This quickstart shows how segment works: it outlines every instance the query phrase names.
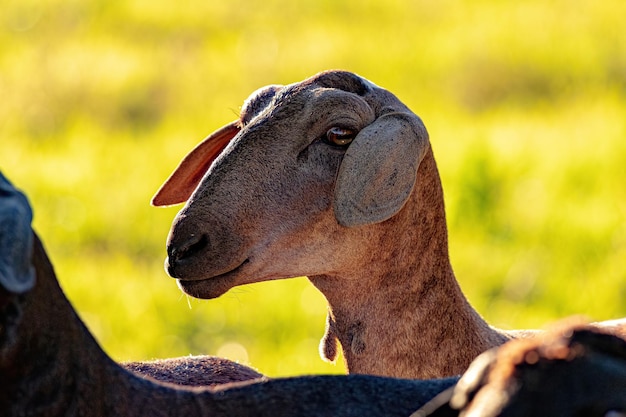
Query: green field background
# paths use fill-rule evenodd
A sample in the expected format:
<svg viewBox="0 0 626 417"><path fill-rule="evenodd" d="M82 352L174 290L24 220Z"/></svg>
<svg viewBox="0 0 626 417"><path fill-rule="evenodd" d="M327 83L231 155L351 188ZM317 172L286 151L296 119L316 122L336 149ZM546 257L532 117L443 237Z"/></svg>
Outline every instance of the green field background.
<svg viewBox="0 0 626 417"><path fill-rule="evenodd" d="M328 364L320 360L317 347L324 328L326 302L304 277L235 288L217 300L202 301L185 297L163 270L166 235L179 207L160 209L149 206L149 199L189 149L210 132L235 118L247 94L266 84L296 82L327 68L352 70L393 92L425 120L444 184L450 234L452 264L472 305L493 324L504 328L537 327L569 315L582 314L598 320L626 316L626 33L624 0L436 1L163 1L11 0L3 2L0 22L0 169L29 195L35 211L34 226L45 241L67 295L107 352L117 360L138 360L194 354L216 354L248 363L270 376L346 372L342 363Z"/></svg>

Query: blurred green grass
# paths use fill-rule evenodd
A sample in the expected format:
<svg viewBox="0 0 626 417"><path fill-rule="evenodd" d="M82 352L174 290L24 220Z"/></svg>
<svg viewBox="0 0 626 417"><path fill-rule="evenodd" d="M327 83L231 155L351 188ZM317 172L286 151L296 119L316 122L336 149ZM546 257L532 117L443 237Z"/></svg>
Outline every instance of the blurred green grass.
<svg viewBox="0 0 626 417"><path fill-rule="evenodd" d="M218 354L249 363L270 376L344 372L343 366L324 363L318 358L317 345L324 329L325 301L304 278L238 287L217 300L201 301L184 297L162 269L168 227L178 208L151 209L148 200L186 152L206 134L235 118L244 97L263 84L295 82L328 68L353 70L395 93L423 118L430 132L446 193L452 262L462 286L472 303L492 324L507 328L534 327L567 315L584 314L598 320L626 315L626 36L622 24L626 3L619 0L502 2L493 0L463 1L275 1L194 2L9 0L0 16L0 169L28 194L35 209L35 227L43 237L68 296L108 353L120 361L195 354Z"/></svg>

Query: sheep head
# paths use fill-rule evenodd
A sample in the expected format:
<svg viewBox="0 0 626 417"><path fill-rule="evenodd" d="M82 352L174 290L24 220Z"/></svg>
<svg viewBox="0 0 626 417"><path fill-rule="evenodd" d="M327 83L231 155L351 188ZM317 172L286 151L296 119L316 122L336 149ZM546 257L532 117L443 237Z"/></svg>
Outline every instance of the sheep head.
<svg viewBox="0 0 626 417"><path fill-rule="evenodd" d="M166 205L187 202L174 221L168 238L166 268L170 275L178 279L182 290L195 297L213 298L238 285L272 279L330 274L344 268L356 268L367 250L366 241L373 239L371 228L391 218L402 210L413 190L419 165L429 149L428 135L422 121L391 93L354 74L340 71L328 71L296 84L265 87L252 94L245 102L239 119L227 125L208 137L189 154L153 198L153 205Z"/></svg>

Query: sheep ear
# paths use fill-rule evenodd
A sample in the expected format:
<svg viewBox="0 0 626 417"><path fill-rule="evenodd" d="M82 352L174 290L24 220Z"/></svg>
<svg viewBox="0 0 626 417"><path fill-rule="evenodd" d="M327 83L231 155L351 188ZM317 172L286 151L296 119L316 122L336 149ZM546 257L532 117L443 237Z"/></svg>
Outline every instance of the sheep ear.
<svg viewBox="0 0 626 417"><path fill-rule="evenodd" d="M422 122L415 114L408 112L389 112L379 117L371 124L361 130L346 151L338 173L334 194L334 210L337 221L343 226L352 227L381 222L390 218L400 210L409 198L416 180L418 167L428 148L428 135Z"/></svg>
<svg viewBox="0 0 626 417"><path fill-rule="evenodd" d="M192 150L185 157L175 170L160 188L152 199L151 204L155 206L165 206L177 204L187 201L213 162L228 144L237 134L240 131L239 120L230 123L217 130L206 138Z"/></svg>
<svg viewBox="0 0 626 417"><path fill-rule="evenodd" d="M0 284L3 288L11 293L18 294L26 292L33 288L35 283L35 272L32 263L33 239L33 233L31 228L32 212L30 205L26 197L11 185L9 181L0 173Z"/></svg>

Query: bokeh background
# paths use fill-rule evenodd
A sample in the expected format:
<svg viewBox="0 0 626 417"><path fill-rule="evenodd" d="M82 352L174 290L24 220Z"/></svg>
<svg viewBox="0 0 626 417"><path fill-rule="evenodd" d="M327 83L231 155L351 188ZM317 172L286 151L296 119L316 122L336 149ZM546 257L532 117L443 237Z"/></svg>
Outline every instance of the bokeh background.
<svg viewBox="0 0 626 417"><path fill-rule="evenodd" d="M163 1L11 0L3 2L0 22L0 169L29 195L35 210L35 227L43 237L67 295L107 352L117 360L138 360L194 354L216 354L248 363L270 376L344 372L343 363L328 364L319 359L317 346L324 329L325 299L303 278L252 285L234 289L217 300L201 301L184 297L163 270L166 237L177 208L150 208L149 199L189 149L210 132L235 118L242 101L255 89L266 84L295 82L328 68L353 70L396 94L426 121L445 187L453 267L471 303L493 324L504 328L535 327L574 313L603 320L626 315L626 37L623 23L626 2L619 0L532 0L521 2L493 0L340 1L319 0Z"/></svg>

